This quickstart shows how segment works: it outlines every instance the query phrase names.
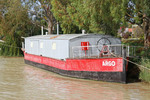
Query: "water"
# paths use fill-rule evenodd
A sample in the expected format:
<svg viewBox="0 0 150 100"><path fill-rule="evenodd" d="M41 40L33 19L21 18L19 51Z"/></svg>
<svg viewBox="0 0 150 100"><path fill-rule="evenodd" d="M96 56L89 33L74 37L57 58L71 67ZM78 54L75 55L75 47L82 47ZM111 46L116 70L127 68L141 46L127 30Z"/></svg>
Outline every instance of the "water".
<svg viewBox="0 0 150 100"><path fill-rule="evenodd" d="M64 77L38 68L37 68L24 64L24 62L23 58L0 58L0 100L150 100L150 84L142 83L143 82L126 84L114 83L104 82L87 80Z"/></svg>

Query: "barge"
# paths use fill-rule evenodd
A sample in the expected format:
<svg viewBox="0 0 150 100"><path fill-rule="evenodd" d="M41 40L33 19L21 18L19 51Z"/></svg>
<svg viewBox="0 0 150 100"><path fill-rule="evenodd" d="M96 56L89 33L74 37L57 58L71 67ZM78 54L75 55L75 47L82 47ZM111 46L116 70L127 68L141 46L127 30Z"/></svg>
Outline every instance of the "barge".
<svg viewBox="0 0 150 100"><path fill-rule="evenodd" d="M25 39L25 45L22 49L24 53L24 57L25 63L34 66L65 76L73 77L78 78L96 80L113 82L126 83L126 76L127 64L126 60L123 59L126 58L126 52L125 48L121 45L121 40L108 35L92 34L66 34L64 35L42 35L27 37Z"/></svg>

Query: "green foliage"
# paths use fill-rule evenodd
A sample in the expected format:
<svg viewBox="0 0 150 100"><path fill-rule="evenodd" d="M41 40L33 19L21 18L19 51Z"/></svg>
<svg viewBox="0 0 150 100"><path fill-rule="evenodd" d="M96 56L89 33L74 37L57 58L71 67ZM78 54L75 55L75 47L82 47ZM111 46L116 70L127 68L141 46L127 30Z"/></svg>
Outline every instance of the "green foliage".
<svg viewBox="0 0 150 100"><path fill-rule="evenodd" d="M0 54L0 55L9 56L18 56L22 55L21 46L22 44L20 43L24 40L20 38L23 36L23 37L26 36L33 35L35 31L36 26L31 23L29 18L28 15L27 8L22 6L22 2L19 0L12 0L7 2L0 2L1 3L0 5L6 4L4 8L3 6L4 11L0 11L2 14L3 12L0 24L0 37L4 37L0 39L2 39L6 42L2 43L0 43L0 49L1 47Z"/></svg>
<svg viewBox="0 0 150 100"><path fill-rule="evenodd" d="M61 24L62 29L64 33L71 33L72 32L73 33L77 30L73 30L76 29L76 25L72 23L73 19L72 21L73 16L70 16L68 12L69 11L71 10L71 7L69 6L71 2L71 0L52 0L51 5L52 3L52 10L55 17L57 21L59 21Z"/></svg>
<svg viewBox="0 0 150 100"><path fill-rule="evenodd" d="M142 39L122 39L122 43L126 45L133 46L143 46L144 42L144 39L140 38Z"/></svg>
<svg viewBox="0 0 150 100"><path fill-rule="evenodd" d="M149 25L150 27L150 5L149 0L142 0L144 1L138 0L85 0L51 0L52 8L53 13L55 17L61 24L62 29L64 32L65 33L71 33L72 31L76 31L77 29L81 30L84 29L88 32L92 32L103 33L107 34L114 35L116 36L117 30L121 26L127 27L128 23L135 24L137 24L143 31L145 35L144 36L144 41L148 41L147 38L148 34L150 30Z"/></svg>
<svg viewBox="0 0 150 100"><path fill-rule="evenodd" d="M102 33L102 32L106 34L116 35L116 32L119 27L120 27L121 21L122 16L123 16L123 12L122 11L126 8L122 8L119 6L120 2L120 1L104 0L82 0L67 0L67 2L63 0L52 0L52 6L53 6L52 10L56 19L61 23L61 26L64 32L67 33L71 32L73 28L74 31L75 30L78 29L74 27L78 27L80 29L78 30L84 29L88 32L93 32ZM123 10L120 12L121 8ZM125 5L124 3L123 6ZM118 7L115 7L116 6Z"/></svg>
<svg viewBox="0 0 150 100"><path fill-rule="evenodd" d="M138 26L134 28L133 29L133 33L132 37L137 38L143 38L144 40L144 33L142 29Z"/></svg>
<svg viewBox="0 0 150 100"><path fill-rule="evenodd" d="M12 43L14 44L8 45L8 43L1 44L0 42L0 49L1 47L0 54L2 56L22 56L22 51L20 51L20 48L16 48L17 45L14 43L16 42Z"/></svg>
<svg viewBox="0 0 150 100"><path fill-rule="evenodd" d="M147 69L143 69L142 67L140 74L140 79L141 79L147 82L150 82L150 70L147 70L150 69L150 59L142 59L141 63L144 67L149 68Z"/></svg>

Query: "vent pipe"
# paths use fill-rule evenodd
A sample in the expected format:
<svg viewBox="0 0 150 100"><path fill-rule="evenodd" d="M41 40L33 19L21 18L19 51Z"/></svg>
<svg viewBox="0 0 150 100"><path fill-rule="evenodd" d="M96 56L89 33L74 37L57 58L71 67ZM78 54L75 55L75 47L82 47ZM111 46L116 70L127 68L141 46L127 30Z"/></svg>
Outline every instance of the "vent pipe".
<svg viewBox="0 0 150 100"><path fill-rule="evenodd" d="M41 26L41 35L43 35L43 26Z"/></svg>
<svg viewBox="0 0 150 100"><path fill-rule="evenodd" d="M57 21L57 35L59 35L59 23Z"/></svg>
<svg viewBox="0 0 150 100"><path fill-rule="evenodd" d="M82 30L82 34L85 34L85 30Z"/></svg>
<svg viewBox="0 0 150 100"><path fill-rule="evenodd" d="M46 32L46 35L48 35L48 32Z"/></svg>

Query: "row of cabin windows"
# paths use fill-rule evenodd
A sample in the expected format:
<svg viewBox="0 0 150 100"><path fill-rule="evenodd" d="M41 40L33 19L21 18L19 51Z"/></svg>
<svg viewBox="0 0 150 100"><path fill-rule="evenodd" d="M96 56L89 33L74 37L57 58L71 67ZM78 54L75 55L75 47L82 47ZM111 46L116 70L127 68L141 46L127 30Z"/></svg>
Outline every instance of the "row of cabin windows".
<svg viewBox="0 0 150 100"><path fill-rule="evenodd" d="M54 42L52 42L52 47L51 45L52 50L56 50L56 43ZM40 42L40 48L43 49L43 44L44 46L43 42ZM32 41L30 44L31 49L32 48L33 48L34 45Z"/></svg>

